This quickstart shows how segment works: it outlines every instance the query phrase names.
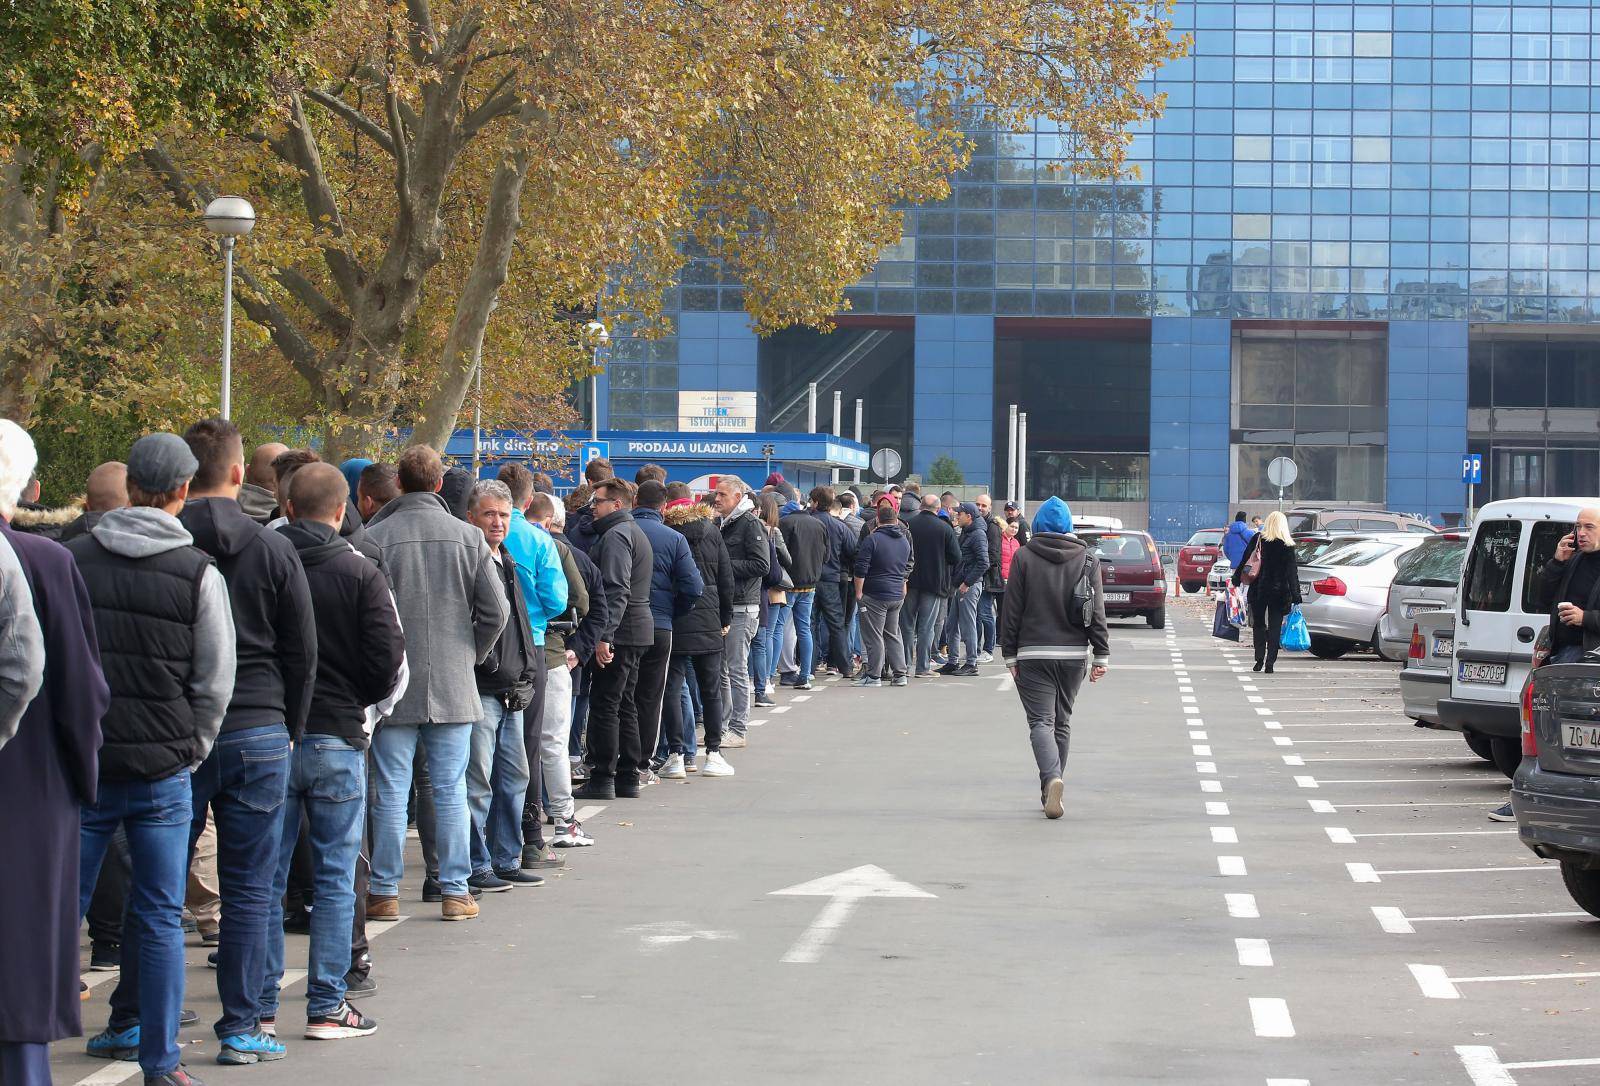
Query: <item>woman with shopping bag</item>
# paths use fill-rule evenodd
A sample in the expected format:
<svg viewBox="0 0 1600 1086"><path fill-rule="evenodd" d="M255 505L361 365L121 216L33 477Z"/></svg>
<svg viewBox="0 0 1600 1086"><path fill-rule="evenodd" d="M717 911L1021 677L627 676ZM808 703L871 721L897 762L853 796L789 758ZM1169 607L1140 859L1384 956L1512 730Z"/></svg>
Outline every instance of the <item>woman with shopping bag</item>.
<svg viewBox="0 0 1600 1086"><path fill-rule="evenodd" d="M1247 605L1251 620L1255 659L1253 671L1272 674L1279 653L1281 632L1285 616L1301 599L1292 540L1284 514L1274 511L1267 519L1264 530L1253 538L1232 576L1232 584L1248 586Z"/></svg>

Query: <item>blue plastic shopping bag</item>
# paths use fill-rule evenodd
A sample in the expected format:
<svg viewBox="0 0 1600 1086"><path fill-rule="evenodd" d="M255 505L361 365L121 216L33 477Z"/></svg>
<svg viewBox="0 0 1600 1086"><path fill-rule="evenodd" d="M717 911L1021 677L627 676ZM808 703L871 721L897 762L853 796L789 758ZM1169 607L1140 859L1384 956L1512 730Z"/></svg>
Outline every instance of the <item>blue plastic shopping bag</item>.
<svg viewBox="0 0 1600 1086"><path fill-rule="evenodd" d="M1299 605L1295 605L1284 619L1281 634L1280 646L1284 651L1301 652L1309 651L1311 645L1309 631Z"/></svg>

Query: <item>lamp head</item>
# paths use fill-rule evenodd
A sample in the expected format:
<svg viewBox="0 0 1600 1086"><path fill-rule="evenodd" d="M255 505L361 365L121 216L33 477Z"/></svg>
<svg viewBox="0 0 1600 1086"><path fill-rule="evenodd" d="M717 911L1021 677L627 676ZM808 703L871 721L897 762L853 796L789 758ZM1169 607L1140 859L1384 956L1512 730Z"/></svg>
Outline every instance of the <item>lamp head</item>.
<svg viewBox="0 0 1600 1086"><path fill-rule="evenodd" d="M203 217L206 227L217 235L225 237L237 237L248 235L255 225L256 217L252 206L244 197L225 195L212 200L205 208Z"/></svg>
<svg viewBox="0 0 1600 1086"><path fill-rule="evenodd" d="M598 346L606 346L609 342L609 333L606 325L598 321L590 321L585 326L585 331Z"/></svg>

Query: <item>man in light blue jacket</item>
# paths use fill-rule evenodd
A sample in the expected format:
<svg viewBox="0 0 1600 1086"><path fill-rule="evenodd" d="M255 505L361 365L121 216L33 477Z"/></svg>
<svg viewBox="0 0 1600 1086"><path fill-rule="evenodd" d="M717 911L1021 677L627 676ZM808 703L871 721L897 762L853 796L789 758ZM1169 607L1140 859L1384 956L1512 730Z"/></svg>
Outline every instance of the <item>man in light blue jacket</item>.
<svg viewBox="0 0 1600 1086"><path fill-rule="evenodd" d="M1257 533L1248 526L1245 512L1239 511L1224 537L1222 544L1222 549L1230 564L1237 568L1243 559L1249 544Z"/></svg>

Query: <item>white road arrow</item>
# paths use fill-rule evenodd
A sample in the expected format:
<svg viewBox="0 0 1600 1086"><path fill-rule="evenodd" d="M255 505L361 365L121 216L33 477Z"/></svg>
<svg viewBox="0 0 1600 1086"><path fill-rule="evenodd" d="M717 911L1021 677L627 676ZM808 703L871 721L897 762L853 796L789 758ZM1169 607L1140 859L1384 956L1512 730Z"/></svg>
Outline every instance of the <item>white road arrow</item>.
<svg viewBox="0 0 1600 1086"><path fill-rule="evenodd" d="M815 963L836 931L849 917L861 899L871 897L908 898L937 898L934 894L898 879L880 867L869 864L769 893L778 896L817 896L831 898L812 923L780 960L786 963Z"/></svg>

